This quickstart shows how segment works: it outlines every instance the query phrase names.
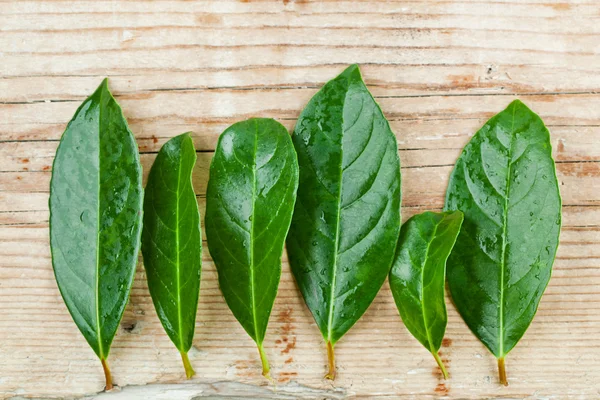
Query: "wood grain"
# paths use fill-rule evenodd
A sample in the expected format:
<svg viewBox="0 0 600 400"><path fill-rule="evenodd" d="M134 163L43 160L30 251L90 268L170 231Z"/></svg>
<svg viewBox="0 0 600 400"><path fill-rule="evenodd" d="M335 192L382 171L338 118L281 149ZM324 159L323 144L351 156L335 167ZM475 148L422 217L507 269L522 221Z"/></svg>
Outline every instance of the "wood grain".
<svg viewBox="0 0 600 400"><path fill-rule="evenodd" d="M48 242L48 192L53 158L62 132L78 106L106 75L138 141L145 173L165 140L190 130L199 156L193 180L202 214L210 161L219 135L231 123L252 116L274 117L291 130L300 111L320 86L355 61L398 137L403 177L403 220L420 211L441 209L450 171L463 146L482 124L517 96L540 115L549 126L564 206L561 242L552 278L532 326L506 360L511 385L507 389L497 384L495 361L469 331L448 298L449 326L441 353L452 379L443 381L432 359L403 326L386 284L366 314L336 347L340 377L333 383L323 381L326 359L323 340L295 285L285 255L281 285L265 342L275 382L263 380L254 344L232 316L220 294L209 251L205 251L196 338L190 356L198 377L186 383L177 352L166 336L153 309L140 259L131 298L109 358L120 392L97 396L118 399L221 397L290 398L463 398L594 399L600 397L600 93L600 8L597 1L510 0L316 1L307 0L183 1L24 1L0 1L0 398L94 396L104 388L101 366L70 318L54 282Z"/></svg>

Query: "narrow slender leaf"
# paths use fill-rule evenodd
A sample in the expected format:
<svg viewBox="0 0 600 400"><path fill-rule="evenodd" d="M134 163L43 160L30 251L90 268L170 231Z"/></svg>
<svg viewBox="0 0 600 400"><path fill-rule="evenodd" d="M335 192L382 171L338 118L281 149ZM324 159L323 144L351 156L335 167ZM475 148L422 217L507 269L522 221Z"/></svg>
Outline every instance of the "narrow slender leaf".
<svg viewBox="0 0 600 400"><path fill-rule="evenodd" d="M498 359L501 383L506 384L504 358L522 337L534 317L541 297L548 283L557 248L561 221L561 202L548 131L539 117L517 100L487 122L467 144L457 162L450 179L445 206L446 210L461 210L465 216L463 226L454 249L448 261L448 282L452 297L461 315L471 330Z"/></svg>
<svg viewBox="0 0 600 400"><path fill-rule="evenodd" d="M396 140L381 110L363 82L357 65L352 65L340 75L325 85L310 101L300 116L293 135L293 142L297 152L300 169L300 179L297 202L287 243L292 270L303 296L327 344L329 364L328 378L335 378L334 345L355 323L364 313L381 287L391 267L400 227L400 167Z"/></svg>
<svg viewBox="0 0 600 400"><path fill-rule="evenodd" d="M136 143L119 106L111 95L105 79L94 94L83 102L66 128L56 153L50 187L50 240L54 272L61 294L77 326L102 363L106 374L106 389L113 388L106 358L129 297L139 250L142 221L142 204L141 167Z"/></svg>
<svg viewBox="0 0 600 400"><path fill-rule="evenodd" d="M263 375L268 376L269 366L263 348L263 342L269 318L277 292L281 273L281 259L285 238L288 231L295 201L298 182L298 170L297 159L288 132L281 124L271 119L250 119L231 125L221 136L210 169L210 177L207 190L206 233L210 251L218 272L220 288L229 307L242 326L257 344L263 365Z"/></svg>
<svg viewBox="0 0 600 400"><path fill-rule="evenodd" d="M459 211L441 213L427 212L411 217L401 228L395 259L389 276L390 288L404 324L414 337L433 355L446 379L448 375L438 354L447 324L447 316L444 295L446 261L456 241L463 219L463 214Z"/></svg>
<svg viewBox="0 0 600 400"><path fill-rule="evenodd" d="M200 286L202 246L198 205L192 182L192 171L197 158L193 142L188 133L173 138L163 145L150 171L145 193L144 208L144 226L142 236L142 250L149 289L156 311L167 334L180 352L188 379L194 375L194 371L189 361L187 353L191 347L194 333Z"/></svg>

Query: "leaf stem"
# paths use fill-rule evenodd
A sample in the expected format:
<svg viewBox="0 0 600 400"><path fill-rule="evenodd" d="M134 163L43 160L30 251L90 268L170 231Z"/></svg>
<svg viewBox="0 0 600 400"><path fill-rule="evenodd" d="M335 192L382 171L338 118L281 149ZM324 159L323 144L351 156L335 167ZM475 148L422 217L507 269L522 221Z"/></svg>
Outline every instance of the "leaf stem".
<svg viewBox="0 0 600 400"><path fill-rule="evenodd" d="M508 382L506 373L504 356L498 359L498 363L499 379L500 383L505 386L508 386Z"/></svg>
<svg viewBox="0 0 600 400"><path fill-rule="evenodd" d="M325 376L326 379L335 380L336 374L335 357L334 350L334 346L331 341L328 341L327 344L328 364L329 370L327 374Z"/></svg>
<svg viewBox="0 0 600 400"><path fill-rule="evenodd" d="M185 352L181 351L180 353L181 355L186 374L187 379L191 379L195 374L195 372L190 362L187 352Z"/></svg>
<svg viewBox="0 0 600 400"><path fill-rule="evenodd" d="M105 384L105 391L109 391L113 389L112 377L111 374L109 366L107 362L104 358L100 359L102 365L105 376L106 383Z"/></svg>
<svg viewBox="0 0 600 400"><path fill-rule="evenodd" d="M262 370L262 375L267 378L270 379L270 366L263 348L262 343L257 345L262 364L263 372Z"/></svg>
<svg viewBox="0 0 600 400"><path fill-rule="evenodd" d="M448 378L448 374L446 369L442 361L437 352L432 352L432 354L436 361L442 373L445 380L449 379Z"/></svg>

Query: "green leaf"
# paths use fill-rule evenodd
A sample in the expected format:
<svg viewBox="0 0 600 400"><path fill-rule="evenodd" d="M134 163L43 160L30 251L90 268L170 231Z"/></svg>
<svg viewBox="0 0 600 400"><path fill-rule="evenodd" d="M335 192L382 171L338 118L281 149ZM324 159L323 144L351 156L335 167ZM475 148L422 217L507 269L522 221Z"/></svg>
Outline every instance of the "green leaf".
<svg viewBox="0 0 600 400"><path fill-rule="evenodd" d="M281 259L285 238L288 231L295 201L298 182L298 164L289 134L283 126L274 120L253 118L233 125L222 133L211 165L207 193L206 233L210 251L218 272L220 288L229 307L242 326L257 344L263 365L263 375L268 376L269 366L262 346L269 318L277 292L281 273Z"/></svg>
<svg viewBox="0 0 600 400"><path fill-rule="evenodd" d="M50 240L54 273L62 296L77 326L102 363L106 373L106 388L110 389L112 384L106 358L128 300L138 256L142 223L142 201L143 197L141 168L137 145L119 106L108 89L106 78L96 91L80 106L64 132L56 153L50 187Z"/></svg>
<svg viewBox="0 0 600 400"><path fill-rule="evenodd" d="M191 378L194 374L187 355L193 340L200 286L202 245L201 241L200 218L196 197L192 183L192 171L197 158L193 142L188 133L172 138L162 147L150 171L145 193L144 208L144 227L142 235L142 250L149 289L156 311L166 332L181 354L187 377Z"/></svg>
<svg viewBox="0 0 600 400"><path fill-rule="evenodd" d="M541 297L548 283L558 243L561 220L561 202L548 131L539 117L517 100L487 122L465 147L452 173L446 197L445 210L461 210L464 214L464 223L453 252L448 261L448 281L451 294L459 312L471 330L499 360L500 380L505 384L504 358L524 334L535 314Z"/></svg>
<svg viewBox="0 0 600 400"><path fill-rule="evenodd" d="M355 323L364 313L381 287L391 267L400 227L400 167L396 140L382 112L363 82L358 67L353 64L340 75L325 85L310 101L300 116L293 135L293 140L298 156L300 175L298 198L287 242L287 248L293 273L306 302L327 344L330 369L327 378L335 378L334 345Z"/></svg>
<svg viewBox="0 0 600 400"><path fill-rule="evenodd" d="M447 378L447 372L438 354L447 324L447 316L444 295L446 261L453 247L461 227L464 215L459 211L441 213L427 212L411 217L401 228L395 259L389 276L390 288L404 324L411 333L434 357L440 367L445 378Z"/></svg>

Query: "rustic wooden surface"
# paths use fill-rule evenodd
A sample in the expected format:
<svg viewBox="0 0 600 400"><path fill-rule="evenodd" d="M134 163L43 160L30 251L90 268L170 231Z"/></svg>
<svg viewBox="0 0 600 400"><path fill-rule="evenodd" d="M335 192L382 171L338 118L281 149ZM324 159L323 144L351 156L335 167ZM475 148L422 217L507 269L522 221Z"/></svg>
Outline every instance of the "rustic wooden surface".
<svg viewBox="0 0 600 400"><path fill-rule="evenodd" d="M108 358L121 392L98 396L107 399L215 397L300 398L390 397L415 398L466 398L591 399L600 398L600 92L600 6L597 0L561 2L549 0L377 1L243 1L0 1L0 398L93 396L104 388L100 364L70 318L53 278L48 240L48 192L52 160L61 134L80 102L107 76L138 141L146 173L162 143L179 132L192 131L198 154L194 182L203 214L208 168L219 133L234 122L252 116L274 117L291 129L300 111L317 89L351 63L360 63L364 77L398 137L403 175L403 220L416 212L441 209L450 169L470 136L489 118L518 96L543 118L550 129L564 206L561 240L553 276L532 326L506 360L511 386L501 387L497 384L495 360L471 334L448 298L449 324L441 353L452 378L443 382L432 358L403 327L386 284L361 321L336 345L339 376L334 383L323 380L326 358L323 340L299 294L284 256L283 276L265 343L272 366L273 383L262 379L255 345L234 319L219 292L214 265L205 251L196 337L190 355L198 377L186 383L178 353L162 329L151 302L140 263L128 307Z"/></svg>

